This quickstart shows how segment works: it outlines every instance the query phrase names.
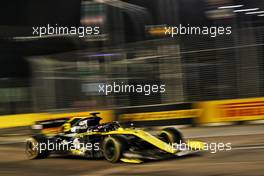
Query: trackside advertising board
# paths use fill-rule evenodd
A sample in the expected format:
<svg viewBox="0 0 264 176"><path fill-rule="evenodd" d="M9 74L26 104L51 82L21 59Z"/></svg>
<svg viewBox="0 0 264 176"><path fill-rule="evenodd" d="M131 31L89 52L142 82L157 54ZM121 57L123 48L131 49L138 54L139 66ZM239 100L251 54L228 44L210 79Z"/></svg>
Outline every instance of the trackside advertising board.
<svg viewBox="0 0 264 176"><path fill-rule="evenodd" d="M258 98L236 99L228 100L210 101L197 103L195 107L201 109L200 114L198 119L197 120L198 123L209 123L228 122L245 121L256 120L260 120L264 119L264 98L260 97L262 98Z"/></svg>
<svg viewBox="0 0 264 176"><path fill-rule="evenodd" d="M189 124L193 124L195 118L197 118L198 112L198 110L192 108L192 103L180 103L180 104L158 105L137 107L125 108L117 110L117 116L119 121L125 124L133 123L136 126L146 126L151 125L149 126L170 125Z"/></svg>
<svg viewBox="0 0 264 176"><path fill-rule="evenodd" d="M0 128L7 128L23 126L29 126L33 124L37 121L50 120L64 119L67 118L69 119L73 117L80 117L89 116L90 113L95 111L84 111L80 112L76 112L60 113L40 113L24 114L6 115L0 116ZM108 122L113 120L113 111L109 110L103 110L101 111L97 111L95 112L100 112L100 117L103 117L102 122Z"/></svg>

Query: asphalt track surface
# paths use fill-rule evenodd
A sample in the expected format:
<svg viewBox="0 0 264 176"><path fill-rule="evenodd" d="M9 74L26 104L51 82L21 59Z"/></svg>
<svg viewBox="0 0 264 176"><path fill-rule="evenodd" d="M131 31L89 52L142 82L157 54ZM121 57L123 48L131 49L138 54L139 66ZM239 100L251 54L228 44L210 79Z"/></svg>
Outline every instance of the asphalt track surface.
<svg viewBox="0 0 264 176"><path fill-rule="evenodd" d="M221 142L226 143L231 142L232 150L228 151L219 151L213 154L208 151L200 155L197 155L167 160L153 162L149 162L141 164L133 164L119 163L113 164L103 160L90 160L79 158L70 157L52 156L46 159L40 160L27 160L24 154L23 143L0 143L0 175L9 176L7 175L16 176L49 176L109 176L160 176L158 175L167 176L240 176L264 176L264 126L259 126L250 130L246 128L240 128L236 130L238 133L229 134L233 127L221 128L220 131L227 131L226 135L221 133L222 136L213 135L204 137L197 135L197 138L206 142ZM215 128L200 129L200 133L210 134ZM255 128L259 128L258 132L251 133ZM189 134L198 134L198 132L194 133L189 131Z"/></svg>

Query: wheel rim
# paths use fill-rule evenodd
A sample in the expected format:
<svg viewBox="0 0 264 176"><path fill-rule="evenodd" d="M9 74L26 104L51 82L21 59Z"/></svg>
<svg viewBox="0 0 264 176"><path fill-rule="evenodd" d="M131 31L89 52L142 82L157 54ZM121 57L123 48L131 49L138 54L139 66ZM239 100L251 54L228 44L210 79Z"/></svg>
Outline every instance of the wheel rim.
<svg viewBox="0 0 264 176"><path fill-rule="evenodd" d="M112 159L115 157L116 151L114 142L111 140L107 142L105 146L106 150L105 149L107 159L111 160Z"/></svg>
<svg viewBox="0 0 264 176"><path fill-rule="evenodd" d="M37 148L34 146L36 146L36 142L32 141L27 141L26 144L26 154L28 158L35 158L37 156L38 152Z"/></svg>

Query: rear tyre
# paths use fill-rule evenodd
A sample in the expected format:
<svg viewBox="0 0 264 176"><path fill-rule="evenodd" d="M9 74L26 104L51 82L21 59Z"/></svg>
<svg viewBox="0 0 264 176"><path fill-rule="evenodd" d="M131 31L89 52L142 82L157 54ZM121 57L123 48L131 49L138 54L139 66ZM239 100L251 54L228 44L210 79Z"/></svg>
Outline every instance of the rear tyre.
<svg viewBox="0 0 264 176"><path fill-rule="evenodd" d="M105 159L113 163L118 162L122 156L123 152L125 148L124 140L123 140L124 138L119 137L121 136L109 136L104 139L102 147L103 147L103 151Z"/></svg>
<svg viewBox="0 0 264 176"><path fill-rule="evenodd" d="M183 138L182 135L177 129L173 128L166 128L164 129L163 129L159 135L160 139L165 142L171 144L177 143L178 144L183 142Z"/></svg>
<svg viewBox="0 0 264 176"><path fill-rule="evenodd" d="M48 157L49 153L47 145L47 140L44 136L40 135L39 135L29 138L26 142L26 148L25 152L28 158L31 159L43 159ZM45 148L40 150L40 147L41 145L44 146L43 144L45 144Z"/></svg>

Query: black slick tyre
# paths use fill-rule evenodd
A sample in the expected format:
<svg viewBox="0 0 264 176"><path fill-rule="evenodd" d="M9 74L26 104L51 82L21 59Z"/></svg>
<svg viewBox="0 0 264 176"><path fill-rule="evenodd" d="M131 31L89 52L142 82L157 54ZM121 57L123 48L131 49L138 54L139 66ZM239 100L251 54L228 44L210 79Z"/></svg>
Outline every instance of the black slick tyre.
<svg viewBox="0 0 264 176"><path fill-rule="evenodd" d="M48 157L49 153L48 149L47 148L47 140L44 136L40 135L35 135L37 136L33 136L28 139L27 139L26 143L26 147L25 152L28 159L43 159ZM46 149L40 149L40 145L43 145L41 144L46 144Z"/></svg>

